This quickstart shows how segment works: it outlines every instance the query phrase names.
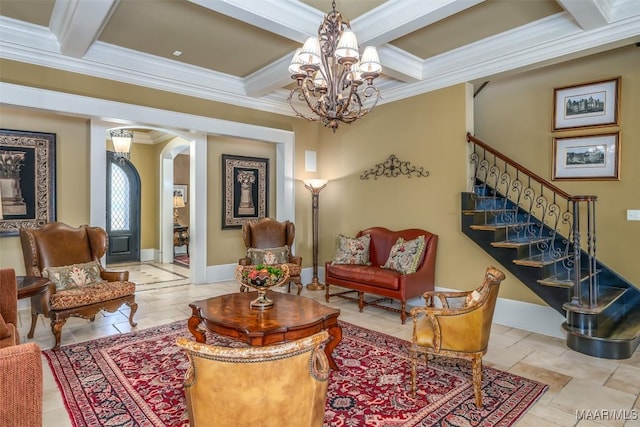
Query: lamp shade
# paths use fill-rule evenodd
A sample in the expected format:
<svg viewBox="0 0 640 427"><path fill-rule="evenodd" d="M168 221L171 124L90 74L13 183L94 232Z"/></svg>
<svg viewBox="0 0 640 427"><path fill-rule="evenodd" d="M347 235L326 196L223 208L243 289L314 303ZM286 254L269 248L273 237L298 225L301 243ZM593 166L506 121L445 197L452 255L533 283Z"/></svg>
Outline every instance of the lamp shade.
<svg viewBox="0 0 640 427"><path fill-rule="evenodd" d="M184 199L183 199L182 195L178 194L177 194L173 196L173 207L176 208L181 208L185 207Z"/></svg>
<svg viewBox="0 0 640 427"><path fill-rule="evenodd" d="M116 154L123 154L127 155L130 153L132 140L133 140L133 132L129 130L123 129L117 129L110 132L112 143Z"/></svg>
<svg viewBox="0 0 640 427"><path fill-rule="evenodd" d="M344 63L354 63L358 61L359 57L359 53L357 39L355 34L351 31L344 31L340 37L335 51L335 55L339 62Z"/></svg>
<svg viewBox="0 0 640 427"><path fill-rule="evenodd" d="M292 59L289 66L289 72L293 75L301 73L300 65L302 64L302 60L300 56L300 51L301 53L302 48L297 48L293 55Z"/></svg>
<svg viewBox="0 0 640 427"><path fill-rule="evenodd" d="M320 45L317 37L309 37L305 42L300 52L301 65L319 65L321 61L320 57L321 53Z"/></svg>
<svg viewBox="0 0 640 427"><path fill-rule="evenodd" d="M367 46L364 51L361 60L359 64L359 68L362 73L379 73L382 69L376 47L371 46Z"/></svg>
<svg viewBox="0 0 640 427"><path fill-rule="evenodd" d="M323 179L305 179L303 181L305 185L312 188L313 189L318 189L323 187L327 185L328 181L329 180Z"/></svg>

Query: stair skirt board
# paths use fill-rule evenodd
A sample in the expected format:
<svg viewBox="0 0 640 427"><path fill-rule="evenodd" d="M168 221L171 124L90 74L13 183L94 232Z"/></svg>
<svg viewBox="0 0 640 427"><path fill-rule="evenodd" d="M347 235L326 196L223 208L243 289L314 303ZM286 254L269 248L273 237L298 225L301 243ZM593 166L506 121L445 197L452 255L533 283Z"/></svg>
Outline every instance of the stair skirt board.
<svg viewBox="0 0 640 427"><path fill-rule="evenodd" d="M596 259L590 260L584 251L580 252L582 267L578 284L574 283L575 274L571 267L572 251L562 249L568 243L561 230L554 230L497 193L489 197L483 196L495 192L489 185L475 186L484 195L466 192L461 194L462 222L462 232L547 303L546 313L538 313L531 317L525 316L520 304L512 305L519 308L498 310L497 306L494 322L527 330L552 315L550 329L540 333L566 339L567 346L576 351L596 357L622 359L630 357L640 344L640 290ZM589 300L589 292L594 285L597 293L592 307ZM581 294L581 303L573 305L571 299ZM581 286L581 293L574 290L575 286ZM529 242L526 235L532 236ZM596 280L590 285L590 279Z"/></svg>

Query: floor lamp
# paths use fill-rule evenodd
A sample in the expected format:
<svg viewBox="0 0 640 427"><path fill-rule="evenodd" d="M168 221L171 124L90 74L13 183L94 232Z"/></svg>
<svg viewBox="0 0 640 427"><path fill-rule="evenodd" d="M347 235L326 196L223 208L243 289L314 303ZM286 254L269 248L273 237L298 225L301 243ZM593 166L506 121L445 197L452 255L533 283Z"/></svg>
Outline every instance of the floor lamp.
<svg viewBox="0 0 640 427"><path fill-rule="evenodd" d="M325 288L324 285L319 282L318 277L318 217L319 195L320 191L327 185L328 181L321 179L313 179L309 180L304 180L305 187L312 192L312 233L313 255L313 275L311 283L306 285L308 290L321 290Z"/></svg>

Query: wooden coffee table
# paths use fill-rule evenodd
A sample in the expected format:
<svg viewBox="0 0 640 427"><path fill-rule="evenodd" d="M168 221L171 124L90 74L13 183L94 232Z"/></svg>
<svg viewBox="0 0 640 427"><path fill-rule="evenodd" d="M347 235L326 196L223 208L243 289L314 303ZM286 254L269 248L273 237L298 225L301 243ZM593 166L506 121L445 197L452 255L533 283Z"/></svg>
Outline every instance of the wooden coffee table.
<svg viewBox="0 0 640 427"><path fill-rule="evenodd" d="M206 337L199 325L204 324L209 331L226 336L239 339L253 346L263 346L292 341L310 336L323 330L327 330L332 339L326 345L324 350L332 369L339 370L331 354L342 338L342 330L338 323L339 310L325 306L309 298L277 292L269 292L269 298L274 301L273 307L265 310L251 309L250 302L256 298L256 292L242 292L224 295L194 302L189 305L192 309L192 315L188 321L188 328L198 342L205 343Z"/></svg>

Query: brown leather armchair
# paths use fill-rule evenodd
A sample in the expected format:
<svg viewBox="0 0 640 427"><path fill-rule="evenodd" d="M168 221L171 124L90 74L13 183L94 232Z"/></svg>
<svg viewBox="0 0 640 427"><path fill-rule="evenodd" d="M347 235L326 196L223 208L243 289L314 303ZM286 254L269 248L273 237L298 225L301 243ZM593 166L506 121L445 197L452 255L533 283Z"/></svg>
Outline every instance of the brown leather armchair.
<svg viewBox="0 0 640 427"><path fill-rule="evenodd" d="M20 339L17 329L17 288L15 272L12 268L0 269L0 317L8 330L0 331L0 384L0 425L22 427L42 425L43 384L42 364L39 345L32 343L20 344Z"/></svg>
<svg viewBox="0 0 640 427"><path fill-rule="evenodd" d="M47 268L69 266L96 261L99 268L99 282L69 289L57 289L52 285L34 308L32 299L32 322L35 321L39 312L51 318L51 327L55 340L54 349L59 348L62 328L68 318L73 316L93 320L96 314L102 310L115 313L124 303L130 307L129 322L132 327L137 326L133 319L138 306L135 300L135 284L128 281L129 271L106 271L100 261L107 251L108 237L104 229L85 225L75 228L60 222L53 222L38 228L22 228L20 232L23 254L27 275L43 276L43 271ZM34 328L32 323L31 334Z"/></svg>
<svg viewBox="0 0 640 427"><path fill-rule="evenodd" d="M286 246L289 248L288 263L290 278L288 284L288 292L290 292L291 286L291 282L295 283L298 289L296 294L300 295L303 287L301 280L301 272L302 258L292 254L291 249L295 236L295 225L289 221L280 222L271 218L261 218L261 219L244 223L242 228L243 240L248 251L252 249L267 249L280 248ZM252 265L251 259L247 256L239 260L239 265ZM241 291L247 291L246 286L241 286Z"/></svg>
<svg viewBox="0 0 640 427"><path fill-rule="evenodd" d="M431 291L424 294L426 306L413 308L410 313L413 319L413 333L411 350L412 370L412 393L416 393L417 356L423 353L426 364L430 354L471 360L472 366L472 376L476 407L482 407L482 357L487 351L494 310L500 284L505 277L501 271L490 266L486 271L483 283L475 290L464 292L445 292Z"/></svg>
<svg viewBox="0 0 640 427"><path fill-rule="evenodd" d="M329 336L325 330L309 337L281 344L261 347L224 347L198 343L188 338L178 338L177 345L185 350L189 358L190 365L185 374L184 385L190 427L224 427L247 426L278 427L284 425L318 427L323 425L329 375L329 364L322 346Z"/></svg>

